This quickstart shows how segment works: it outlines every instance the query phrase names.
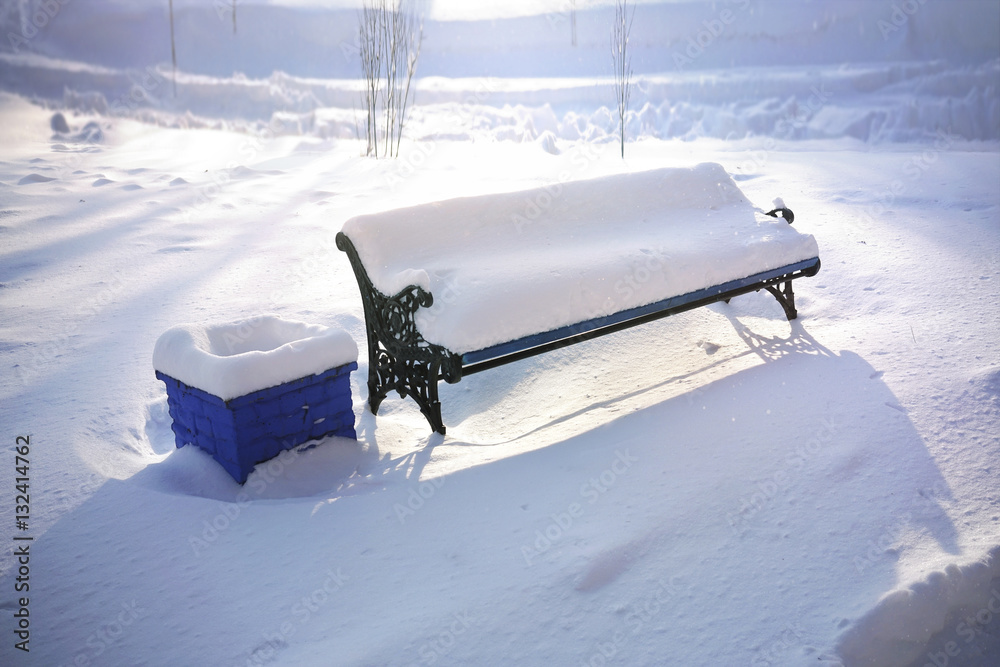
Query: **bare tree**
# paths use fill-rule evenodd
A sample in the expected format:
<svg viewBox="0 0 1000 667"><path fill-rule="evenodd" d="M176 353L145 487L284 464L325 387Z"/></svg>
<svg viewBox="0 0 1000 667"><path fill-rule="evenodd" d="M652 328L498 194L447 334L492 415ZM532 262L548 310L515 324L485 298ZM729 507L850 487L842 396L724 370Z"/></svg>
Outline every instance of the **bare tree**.
<svg viewBox="0 0 1000 667"><path fill-rule="evenodd" d="M576 0L571 0L570 20L571 28L571 42L573 47L577 47L577 39L576 16Z"/></svg>
<svg viewBox="0 0 1000 667"><path fill-rule="evenodd" d="M612 30L611 41L611 47L615 81L615 88L619 127L619 134L622 158L624 158L625 133L626 119L630 98L632 79L631 59L628 49L628 42L635 11L634 5L629 13L628 0L616 0L615 11L615 19Z"/></svg>
<svg viewBox="0 0 1000 667"><path fill-rule="evenodd" d="M365 0L359 16L359 54L365 82L363 101L366 111L366 152L377 158L381 154L389 158L398 153L408 105L412 95L412 84L422 44L422 24L406 5L406 0Z"/></svg>
<svg viewBox="0 0 1000 667"><path fill-rule="evenodd" d="M384 34L381 24L382 14L377 7L365 2L362 8L360 17L359 54L366 85L364 93L364 104L366 111L366 154L378 156L377 127L377 113L381 91L382 46L381 41Z"/></svg>
<svg viewBox="0 0 1000 667"><path fill-rule="evenodd" d="M174 23L173 0L169 0L170 37L171 39L171 50L173 70L173 89L174 97L176 97L176 72L177 68L176 61L175 35L174 28Z"/></svg>

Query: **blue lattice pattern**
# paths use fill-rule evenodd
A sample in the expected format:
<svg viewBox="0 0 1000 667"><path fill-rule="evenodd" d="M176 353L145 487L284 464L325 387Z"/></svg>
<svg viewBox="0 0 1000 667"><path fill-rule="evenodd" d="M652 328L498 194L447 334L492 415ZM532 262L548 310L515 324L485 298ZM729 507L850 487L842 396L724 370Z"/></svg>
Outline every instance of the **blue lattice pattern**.
<svg viewBox="0 0 1000 667"><path fill-rule="evenodd" d="M225 401L218 397L157 371L155 376L166 384L169 410L177 448L193 444L208 452L241 484L245 482L254 466L302 443L329 436L338 436L356 439L355 422L349 374L359 366L352 363Z"/></svg>

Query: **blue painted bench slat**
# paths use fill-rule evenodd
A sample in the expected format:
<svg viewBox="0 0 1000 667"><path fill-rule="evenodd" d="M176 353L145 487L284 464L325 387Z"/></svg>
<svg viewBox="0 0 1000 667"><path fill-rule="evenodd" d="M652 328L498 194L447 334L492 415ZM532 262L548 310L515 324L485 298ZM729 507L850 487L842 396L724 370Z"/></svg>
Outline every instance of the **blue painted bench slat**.
<svg viewBox="0 0 1000 667"><path fill-rule="evenodd" d="M760 286L776 279L780 282L787 275L812 271L812 276L819 270L820 258L814 258L787 266L656 302L547 332L537 334L462 355L463 374L468 375L476 371L476 365L484 362L501 359L507 364L509 356L542 347L546 347L546 351L557 348L547 346L561 341L580 342L582 335L592 332L610 333L603 330L625 323L632 326L680 312L719 301L721 295L728 295L726 299L748 291L758 291ZM488 367L494 367L501 364L493 364Z"/></svg>

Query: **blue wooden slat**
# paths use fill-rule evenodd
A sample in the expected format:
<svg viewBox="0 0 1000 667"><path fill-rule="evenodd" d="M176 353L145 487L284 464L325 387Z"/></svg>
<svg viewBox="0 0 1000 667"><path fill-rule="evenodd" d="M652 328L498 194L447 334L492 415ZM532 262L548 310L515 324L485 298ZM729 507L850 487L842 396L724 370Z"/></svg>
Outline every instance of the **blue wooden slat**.
<svg viewBox="0 0 1000 667"><path fill-rule="evenodd" d="M533 335L461 355L463 365L469 365L515 353L566 338L621 323L654 313L675 309L689 303L716 296L814 267L819 262L818 257L750 276L666 299L650 304L630 309L584 322Z"/></svg>

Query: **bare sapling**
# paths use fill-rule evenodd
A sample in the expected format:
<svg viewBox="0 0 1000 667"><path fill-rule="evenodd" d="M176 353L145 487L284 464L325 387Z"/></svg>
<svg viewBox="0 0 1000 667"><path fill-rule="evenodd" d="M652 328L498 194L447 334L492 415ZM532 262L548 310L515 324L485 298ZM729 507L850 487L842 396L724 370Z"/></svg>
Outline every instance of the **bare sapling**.
<svg viewBox="0 0 1000 667"><path fill-rule="evenodd" d="M175 38L174 23L173 0L169 0L169 13L170 31L171 47L172 65L173 71L172 75L173 91L174 96L176 99L176 74L177 68L176 57Z"/></svg>
<svg viewBox="0 0 1000 667"><path fill-rule="evenodd" d="M622 158L624 158L626 123L629 105L632 82L631 58L628 48L629 38L635 11L634 4L629 11L628 0L616 0L614 24L612 28L611 45L615 84L616 103L619 127L619 136Z"/></svg>
<svg viewBox="0 0 1000 667"><path fill-rule="evenodd" d="M362 97L366 115L366 155L392 157L398 155L402 133L413 92L412 85L422 44L422 24L404 0L365 0L359 15L359 54L365 85Z"/></svg>

